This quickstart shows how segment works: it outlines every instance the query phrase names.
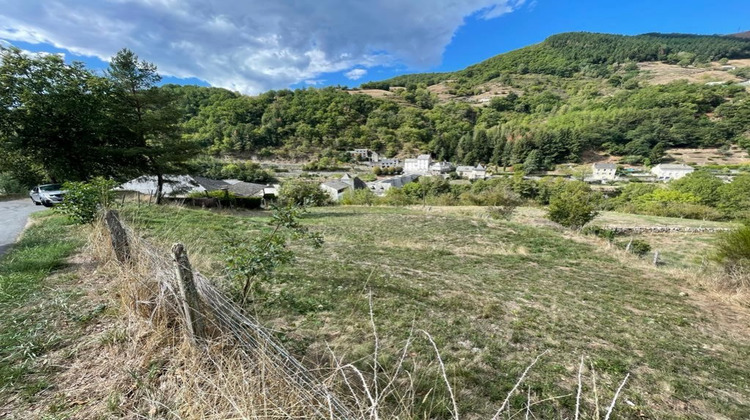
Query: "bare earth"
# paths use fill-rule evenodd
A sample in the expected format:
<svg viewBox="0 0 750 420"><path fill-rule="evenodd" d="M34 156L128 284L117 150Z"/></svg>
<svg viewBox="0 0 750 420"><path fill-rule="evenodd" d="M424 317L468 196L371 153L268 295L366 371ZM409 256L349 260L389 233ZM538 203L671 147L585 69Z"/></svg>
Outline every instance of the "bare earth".
<svg viewBox="0 0 750 420"><path fill-rule="evenodd" d="M686 80L692 83L727 82L742 82L742 79L726 71L721 69L722 65L717 62L712 63L711 67L705 68L686 67L684 68L678 65L666 64L659 62L641 62L638 66L642 72L647 72L645 79L648 83L658 85L670 83L679 80ZM729 61L728 65L738 67L750 67L750 59L738 59Z"/></svg>

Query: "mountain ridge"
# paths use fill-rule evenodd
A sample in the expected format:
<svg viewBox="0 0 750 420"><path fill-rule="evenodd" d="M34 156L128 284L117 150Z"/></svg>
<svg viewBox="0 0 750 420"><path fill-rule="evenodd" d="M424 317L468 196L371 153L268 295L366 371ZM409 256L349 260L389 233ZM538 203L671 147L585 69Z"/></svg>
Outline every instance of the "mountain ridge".
<svg viewBox="0 0 750 420"><path fill-rule="evenodd" d="M386 80L363 83L360 87L364 89L387 89L391 87L405 87L411 84L433 85L449 79L456 79L458 85L470 88L506 74L544 74L570 77L582 71L591 72L604 77L612 73L608 66L630 62L660 61L688 66L711 62L724 58L729 59L750 58L750 38L728 35L712 35L648 33L637 35L623 35L587 32L568 32L550 36L542 42L494 56L458 71L437 73L416 73L397 76Z"/></svg>

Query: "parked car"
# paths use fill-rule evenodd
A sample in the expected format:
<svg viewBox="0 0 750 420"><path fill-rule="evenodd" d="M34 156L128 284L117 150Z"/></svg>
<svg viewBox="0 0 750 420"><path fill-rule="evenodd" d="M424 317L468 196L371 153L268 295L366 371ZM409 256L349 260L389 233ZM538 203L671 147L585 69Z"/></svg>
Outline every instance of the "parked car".
<svg viewBox="0 0 750 420"><path fill-rule="evenodd" d="M36 186L30 190L29 195L34 204L39 205L43 205L47 207L52 207L53 205L62 203L65 193L60 184L45 184Z"/></svg>

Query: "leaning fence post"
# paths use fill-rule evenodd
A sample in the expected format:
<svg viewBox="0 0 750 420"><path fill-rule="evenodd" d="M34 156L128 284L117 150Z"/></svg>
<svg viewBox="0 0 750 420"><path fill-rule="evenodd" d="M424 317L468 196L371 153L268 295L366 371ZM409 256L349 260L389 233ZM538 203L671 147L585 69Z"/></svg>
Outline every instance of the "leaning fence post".
<svg viewBox="0 0 750 420"><path fill-rule="evenodd" d="M189 335L192 340L196 341L204 336L204 329L203 320L200 313L200 301L195 284L192 269L184 245L180 243L175 243L172 247L172 252L174 256L174 260L175 270L178 281L183 307L185 317Z"/></svg>
<svg viewBox="0 0 750 420"><path fill-rule="evenodd" d="M653 260L653 264L654 266L658 266L659 262L659 252L655 250Z"/></svg>
<svg viewBox="0 0 750 420"><path fill-rule="evenodd" d="M117 260L122 263L128 263L131 258L130 249L127 234L119 219L119 213L115 210L108 210L105 215L105 220L110 234L112 246L114 250Z"/></svg>

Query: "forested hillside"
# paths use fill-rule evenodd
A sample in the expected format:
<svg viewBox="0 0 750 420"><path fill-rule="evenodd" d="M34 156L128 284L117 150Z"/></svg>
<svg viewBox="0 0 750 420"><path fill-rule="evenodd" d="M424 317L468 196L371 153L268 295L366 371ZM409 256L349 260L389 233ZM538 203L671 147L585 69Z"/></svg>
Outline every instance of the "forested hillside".
<svg viewBox="0 0 750 420"><path fill-rule="evenodd" d="M406 86L417 83L430 85L453 78L458 85L470 87L497 78L506 73L527 74L545 74L570 77L579 72L590 76L607 77L616 71L614 64L624 64L628 62L655 61L684 65L696 65L724 59L750 58L750 40L737 37L708 36L677 34L648 34L633 36L577 32L554 35L539 44L496 56L460 71L451 73L430 73L399 76L388 80L363 84L363 88L375 88L386 89L391 86Z"/></svg>
<svg viewBox="0 0 750 420"><path fill-rule="evenodd" d="M640 71L636 61L661 61L683 66L710 66L709 61L750 57L750 40L729 37L649 34L634 37L584 33L556 34L541 44L504 54L456 73L407 75L362 86L369 88L404 87L393 89L395 99L374 97L339 88L271 91L252 98L216 89L168 86L180 99L185 116L184 135L201 143L211 154L250 155L303 159L318 156L346 158L345 149L365 146L390 156L429 152L437 158L469 164L487 163L505 166L524 164L527 169L542 169L564 161L578 161L585 150L596 149L626 157L629 163L658 163L666 148L719 146L735 143L748 147L747 132L750 128L750 102L746 88L736 84L698 84L679 81L659 86L649 84L649 75ZM508 88L509 94L496 96L485 106L473 106L460 100L462 95L483 91L488 80ZM459 100L441 101L426 87L444 80ZM742 80L747 73L745 67L730 71Z"/></svg>

